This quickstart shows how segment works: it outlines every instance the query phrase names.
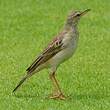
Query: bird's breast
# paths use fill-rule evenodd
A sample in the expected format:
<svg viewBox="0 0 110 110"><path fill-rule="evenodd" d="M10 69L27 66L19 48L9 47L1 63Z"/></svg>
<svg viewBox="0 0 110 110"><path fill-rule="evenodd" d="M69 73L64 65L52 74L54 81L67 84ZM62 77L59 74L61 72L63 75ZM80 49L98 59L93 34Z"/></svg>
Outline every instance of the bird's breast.
<svg viewBox="0 0 110 110"><path fill-rule="evenodd" d="M66 47L66 48L61 51L54 56L49 62L50 62L50 65L54 66L58 66L58 65L71 57L75 51L75 50L77 46L77 40L73 38L65 38L63 41L63 42Z"/></svg>

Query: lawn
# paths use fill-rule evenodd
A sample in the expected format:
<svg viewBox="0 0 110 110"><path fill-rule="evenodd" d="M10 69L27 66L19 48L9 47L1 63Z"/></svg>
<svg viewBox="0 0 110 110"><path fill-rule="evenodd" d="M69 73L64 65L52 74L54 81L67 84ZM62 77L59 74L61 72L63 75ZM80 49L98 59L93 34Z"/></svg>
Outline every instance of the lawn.
<svg viewBox="0 0 110 110"><path fill-rule="evenodd" d="M46 0L0 0L0 110L110 110L110 1L108 0ZM60 100L56 100L48 99L47 97L51 92L52 85L50 80L48 70L44 70L35 75L23 84L21 88L14 94L12 94L12 91L20 79L25 73L26 69L43 49L46 45L54 36L58 34L62 27L70 10L83 10L89 8L92 10L87 15L82 18L79 24L80 39L79 41L78 48L74 56L69 60L63 64L58 68L57 75L61 87L65 94L68 98L64 101Z"/></svg>

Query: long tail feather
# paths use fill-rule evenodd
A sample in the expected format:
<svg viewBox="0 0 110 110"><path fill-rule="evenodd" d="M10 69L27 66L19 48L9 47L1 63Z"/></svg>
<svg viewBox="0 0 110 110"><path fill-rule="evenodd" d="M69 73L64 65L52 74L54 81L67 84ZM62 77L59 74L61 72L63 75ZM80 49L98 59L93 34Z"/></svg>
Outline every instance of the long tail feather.
<svg viewBox="0 0 110 110"><path fill-rule="evenodd" d="M18 84L13 91L14 92L18 89L29 76L27 73L26 77L25 75Z"/></svg>

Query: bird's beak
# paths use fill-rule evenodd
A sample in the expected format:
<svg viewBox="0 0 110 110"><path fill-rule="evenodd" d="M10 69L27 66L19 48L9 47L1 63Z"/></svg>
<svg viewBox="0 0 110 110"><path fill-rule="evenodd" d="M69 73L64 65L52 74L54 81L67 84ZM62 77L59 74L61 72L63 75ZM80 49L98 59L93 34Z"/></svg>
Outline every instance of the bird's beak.
<svg viewBox="0 0 110 110"><path fill-rule="evenodd" d="M81 15L79 16L83 16L84 15L92 9L87 9L79 14Z"/></svg>

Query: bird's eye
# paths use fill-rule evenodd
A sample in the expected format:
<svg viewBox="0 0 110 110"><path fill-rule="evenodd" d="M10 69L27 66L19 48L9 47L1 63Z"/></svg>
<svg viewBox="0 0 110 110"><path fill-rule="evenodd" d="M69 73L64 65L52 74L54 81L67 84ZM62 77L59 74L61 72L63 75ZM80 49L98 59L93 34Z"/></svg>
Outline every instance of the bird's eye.
<svg viewBox="0 0 110 110"><path fill-rule="evenodd" d="M80 14L77 14L77 16L80 16Z"/></svg>

